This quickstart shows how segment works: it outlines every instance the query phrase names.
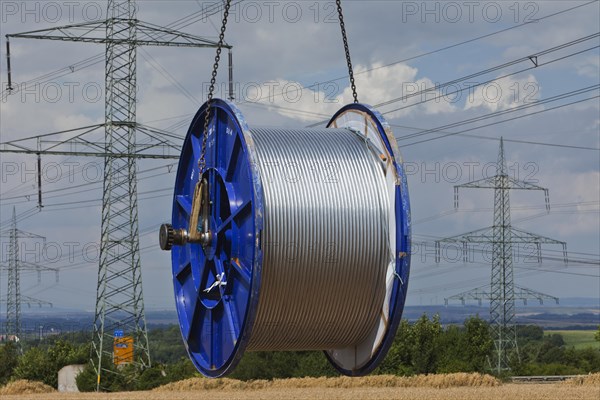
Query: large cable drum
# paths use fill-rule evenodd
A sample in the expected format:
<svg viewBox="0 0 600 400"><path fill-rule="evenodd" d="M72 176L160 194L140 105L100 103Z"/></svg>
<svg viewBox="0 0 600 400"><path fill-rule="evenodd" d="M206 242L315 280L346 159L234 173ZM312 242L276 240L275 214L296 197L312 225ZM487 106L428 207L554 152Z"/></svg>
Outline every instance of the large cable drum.
<svg viewBox="0 0 600 400"><path fill-rule="evenodd" d="M172 224L161 227L161 248L171 249L175 298L183 339L190 357L199 371L209 377L223 376L233 370L245 351L323 350L334 367L343 374L354 376L368 374L383 360L393 340L404 306L410 266L410 210L407 184L397 144L389 127L380 114L365 104L350 104L337 111L325 129L250 129L241 113L232 103L217 99L210 102L210 117L207 137L203 132L207 106L203 105L191 123L180 158L173 201ZM205 139L205 168L198 168Z"/></svg>

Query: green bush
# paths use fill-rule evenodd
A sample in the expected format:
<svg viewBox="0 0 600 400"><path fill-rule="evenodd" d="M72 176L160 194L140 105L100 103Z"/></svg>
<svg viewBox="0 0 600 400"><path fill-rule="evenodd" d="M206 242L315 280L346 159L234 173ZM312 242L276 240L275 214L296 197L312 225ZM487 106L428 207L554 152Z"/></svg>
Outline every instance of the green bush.
<svg viewBox="0 0 600 400"><path fill-rule="evenodd" d="M18 364L19 352L17 345L12 342L8 342L0 347L0 386L1 386L7 383L13 375L14 371Z"/></svg>
<svg viewBox="0 0 600 400"><path fill-rule="evenodd" d="M535 363L524 365L517 370L513 371L513 373L518 371L518 375L529 376L559 375L573 375L582 374L584 371L572 366L557 363L543 364Z"/></svg>
<svg viewBox="0 0 600 400"><path fill-rule="evenodd" d="M76 380L77 387L80 392L91 392L96 390L97 379L97 375L91 363L88 362L82 371L77 375Z"/></svg>
<svg viewBox="0 0 600 400"><path fill-rule="evenodd" d="M24 379L44 382L46 384L57 389L58 383L58 371L67 365L74 364L81 364L88 360L88 347L84 345L77 347L66 341L58 341L54 345L47 348L37 347L32 347L20 357L13 374L16 379Z"/></svg>
<svg viewBox="0 0 600 400"><path fill-rule="evenodd" d="M130 391L135 390L141 372L135 365L128 365L117 367L109 363L103 366L100 385L101 391L115 392L122 391ZM88 392L95 391L97 387L97 376L95 368L89 361L82 372L77 376L76 381L79 391L84 392Z"/></svg>
<svg viewBox="0 0 600 400"><path fill-rule="evenodd" d="M463 325L442 326L438 315L431 317L424 315L412 324L402 319L387 356L373 374L413 375L421 373L488 372L489 360L493 355L494 344L489 324L478 317L467 318ZM148 390L161 385L199 375L194 366L185 353L178 326L171 326L151 331L149 335L153 366L143 370L131 365L119 368L118 372L112 364L104 365L101 388L109 391ZM600 351L596 348L577 349L567 346L559 333L546 336L541 328L534 326L526 326L517 328L520 358L512 357L513 370L505 373L512 375L561 375L600 372ZM81 364L89 362L89 335L78 333L74 340L65 340L66 336L34 344L21 356L16 345L9 343L0 347L0 384L19 378L41 381L56 388L58 370L67 364ZM303 377L336 376L340 374L330 365L322 351L299 352L247 352L231 377L244 380ZM76 380L80 391L96 391L97 377L94 367L88 363Z"/></svg>

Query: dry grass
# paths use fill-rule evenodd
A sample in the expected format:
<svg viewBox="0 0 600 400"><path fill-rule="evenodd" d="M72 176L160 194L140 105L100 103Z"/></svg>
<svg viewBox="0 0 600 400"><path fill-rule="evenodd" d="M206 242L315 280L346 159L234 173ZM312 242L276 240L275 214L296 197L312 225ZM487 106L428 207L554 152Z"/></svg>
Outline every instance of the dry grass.
<svg viewBox="0 0 600 400"><path fill-rule="evenodd" d="M9 395L39 394L40 393L51 393L56 391L55 389L41 382L32 381L24 380L16 380L18 381L11 382L4 386L0 388L0 395L4 396Z"/></svg>
<svg viewBox="0 0 600 400"><path fill-rule="evenodd" d="M380 376L372 376L361 378L311 378L265 381L244 382L230 379L190 379L161 387L151 392L96 393L59 393L47 387L53 393L40 393L12 391L8 393L4 392L5 388L0 389L1 400L260 400L399 400L505 400L509 399L528 400L598 400L600 396L600 389L597 384L600 374L589 375L582 383L522 384L502 384L492 377L475 374L448 374L410 377Z"/></svg>
<svg viewBox="0 0 600 400"><path fill-rule="evenodd" d="M600 373L593 373L595 374L591 374L584 376L579 376L568 380L564 382L564 384L571 385L589 385L600 386Z"/></svg>
<svg viewBox="0 0 600 400"><path fill-rule="evenodd" d="M271 381L263 380L248 381L246 382L227 378L219 379L193 378L168 384L154 390L159 392L172 391L226 390L294 389L319 388L380 388L393 387L397 388L420 387L426 387L439 389L457 387L491 387L500 385L500 381L491 376L474 373L456 373L454 374L424 375L409 377L401 377L390 375L371 376L356 378L345 377L325 378L306 378L276 379Z"/></svg>

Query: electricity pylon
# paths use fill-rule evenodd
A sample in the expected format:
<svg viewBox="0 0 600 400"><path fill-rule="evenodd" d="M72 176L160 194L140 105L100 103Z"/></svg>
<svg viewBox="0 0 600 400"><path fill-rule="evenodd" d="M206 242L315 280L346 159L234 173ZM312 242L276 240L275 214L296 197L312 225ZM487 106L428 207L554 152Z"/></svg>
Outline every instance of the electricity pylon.
<svg viewBox="0 0 600 400"><path fill-rule="evenodd" d="M490 366L499 373L510 368L510 360L514 352L518 356L515 310L515 301L533 299L541 301L549 299L558 302L558 298L529 289L519 287L514 284L513 265L513 244L535 244L535 258L538 263L542 262L541 244L557 244L562 245L564 259L567 263L566 243L533 233L528 232L512 227L511 223L509 194L509 190L540 190L544 192L547 212L550 208L548 189L524 181L520 181L509 176L505 158L503 140L501 138L495 176L455 186L454 191L455 208L458 208L458 188L485 188L494 190L494 219L493 226L436 241L436 258L439 263L441 243L456 243L462 245L464 262L468 259L468 244L492 244L491 286L473 289L450 297L445 300L460 300L464 304L466 300L490 301L490 323L495 345L494 359Z"/></svg>
<svg viewBox="0 0 600 400"><path fill-rule="evenodd" d="M81 128L81 133L69 139L43 149L31 147L24 149L23 141L4 142L5 150L18 153L104 156L104 180L102 208L100 253L92 357L92 361L97 373L97 391L102 387L101 375L105 372L114 372L106 363L112 363L114 334L117 330L134 339L134 362L142 367L150 366L150 358L143 300L139 243L136 158L153 158L157 159L178 158L178 156L165 154L164 150L174 150L178 155L180 146L168 141L177 137L169 133L144 126L136 122L136 96L137 90L136 58L137 46L216 47L217 43L197 36L136 20L136 5L134 0L109 0L106 20L57 27L7 35L7 41L12 38L44 39L105 44L106 48L105 59L105 124ZM104 142L101 146L82 137L99 128L104 128ZM140 146L136 133L144 133L150 141ZM12 86L9 74L8 87ZM10 51L7 43L7 58ZM73 146L77 146L79 150L73 150Z"/></svg>
<svg viewBox="0 0 600 400"><path fill-rule="evenodd" d="M54 271L58 282L58 269L43 266L20 259L19 254L19 238L24 238L44 240L46 239L42 236L20 230L17 227L16 211L13 206L13 210L10 229L0 232L0 236L9 238L8 245L2 248L7 250L7 265L0 264L0 270L7 270L7 276L6 317L5 328L5 333L6 337L13 336L16 342L22 338L21 309L22 304L30 305L47 306L53 307L51 303L27 296L21 295L21 283L20 279L21 271L26 270L30 271L34 270L38 272L38 282L41 282L41 271ZM3 262L6 257L2 257Z"/></svg>

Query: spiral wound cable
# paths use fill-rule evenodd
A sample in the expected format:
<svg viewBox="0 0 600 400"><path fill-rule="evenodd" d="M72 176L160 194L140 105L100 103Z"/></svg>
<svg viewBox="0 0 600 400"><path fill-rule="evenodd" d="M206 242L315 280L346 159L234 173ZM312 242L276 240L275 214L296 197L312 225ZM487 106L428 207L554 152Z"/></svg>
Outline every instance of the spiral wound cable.
<svg viewBox="0 0 600 400"><path fill-rule="evenodd" d="M391 260L387 234L389 205L385 189L385 178L378 158L369 148L364 138L346 129L295 130L273 129L252 129L252 135L255 141L261 177L264 185L265 225L262 238L264 255L262 284L256 321L248 350L322 350L352 346L364 340L376 324L380 314L385 292L386 269Z"/></svg>

